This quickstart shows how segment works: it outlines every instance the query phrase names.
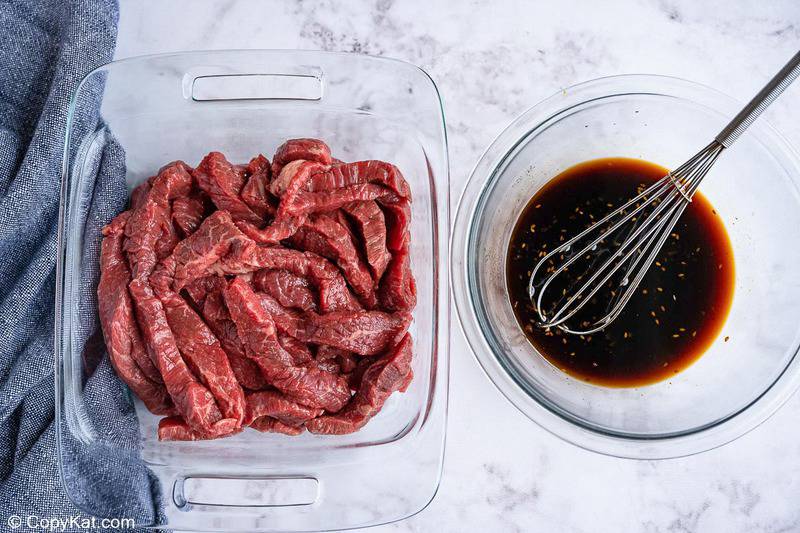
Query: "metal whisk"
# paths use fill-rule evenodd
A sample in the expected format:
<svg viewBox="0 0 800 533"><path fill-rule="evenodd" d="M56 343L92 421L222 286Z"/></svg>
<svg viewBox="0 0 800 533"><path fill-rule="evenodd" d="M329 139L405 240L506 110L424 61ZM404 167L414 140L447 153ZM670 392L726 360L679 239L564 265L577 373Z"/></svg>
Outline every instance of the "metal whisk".
<svg viewBox="0 0 800 533"><path fill-rule="evenodd" d="M702 181L716 160L800 74L800 52L798 52L710 143L687 161L633 198L577 235L567 240L541 258L532 270L529 283L529 296L539 315L541 328L557 327L566 332L585 335L602 330L617 318L634 293ZM566 325L604 287L610 294L601 317L580 321L576 327ZM555 294L549 305L543 305L548 289ZM579 261L588 263L588 267L578 270ZM565 280L564 272L571 272Z"/></svg>

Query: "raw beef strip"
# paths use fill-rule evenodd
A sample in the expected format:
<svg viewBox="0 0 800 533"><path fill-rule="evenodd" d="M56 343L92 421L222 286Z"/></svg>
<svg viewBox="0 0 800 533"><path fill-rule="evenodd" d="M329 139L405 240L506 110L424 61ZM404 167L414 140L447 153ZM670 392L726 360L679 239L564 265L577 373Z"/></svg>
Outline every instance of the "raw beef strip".
<svg viewBox="0 0 800 533"><path fill-rule="evenodd" d="M373 280L367 267L361 260L349 231L335 220L325 215L311 217L297 232L291 239L291 243L298 248L335 261L343 273L345 278L367 308L373 308L376 303Z"/></svg>
<svg viewBox="0 0 800 533"><path fill-rule="evenodd" d="M376 200L389 203L396 203L402 200L395 192L385 186L369 183L362 183L339 189L311 192L302 190L281 202L278 209L278 216L301 216L319 212L327 212L335 210L353 202Z"/></svg>
<svg viewBox="0 0 800 533"><path fill-rule="evenodd" d="M245 424L249 425L255 420L264 416L268 416L278 420L289 426L299 426L309 420L322 414L323 410L304 406L288 398L280 392L275 390L266 390L248 394L246 399L247 407L245 419Z"/></svg>
<svg viewBox="0 0 800 533"><path fill-rule="evenodd" d="M196 232L179 243L174 249L171 257L164 262L174 279L173 284L174 290L178 291L197 278L206 276L210 274L223 274L219 270L213 268L223 256L227 254L233 246L243 246L254 245L251 239L247 238L233 223L231 216L228 212L219 210L206 218Z"/></svg>
<svg viewBox="0 0 800 533"><path fill-rule="evenodd" d="M104 238L101 245L101 273L98 289L99 315L111 362L117 373L143 402L150 411L156 414L167 414L173 411L172 403L162 382L161 377L146 351L133 315L132 304L127 285L130 280L130 274L122 250L122 242L124 226L131 212L124 212L103 229Z"/></svg>
<svg viewBox="0 0 800 533"><path fill-rule="evenodd" d="M224 259L224 264L219 268L228 274L240 274L264 268L286 270L298 276L308 279L317 289L319 309L323 312L343 310L359 310L360 306L348 287L339 269L317 254L279 247L268 247L256 246L252 248L241 247Z"/></svg>
<svg viewBox="0 0 800 533"><path fill-rule="evenodd" d="M383 212L375 201L350 203L342 208L352 220L360 237L362 249L372 272L374 281L377 285L383 274L392 256L387 249L387 234L385 218Z"/></svg>
<svg viewBox="0 0 800 533"><path fill-rule="evenodd" d="M311 192L336 190L350 187L356 185L370 183L382 185L392 190L401 198L410 198L411 194L409 186L399 170L395 165L381 161L372 160L337 165L324 172L316 173L308 183L307 190Z"/></svg>
<svg viewBox="0 0 800 533"><path fill-rule="evenodd" d="M239 383L245 388L252 390L260 390L268 386L259 369L258 365L246 356L244 348L235 325L231 319L224 301L223 291L227 286L227 282L221 277L214 277L223 284L223 289L209 293L204 302L203 309L203 317L210 328L219 341L226 353L235 376Z"/></svg>
<svg viewBox="0 0 800 533"><path fill-rule="evenodd" d="M164 243L166 235L168 241L172 241L175 230L170 217L170 201L189 194L193 182L188 170L188 166L181 162L176 162L163 168L153 181L145 199L132 213L126 224L124 249L128 256L133 278L146 278L152 271L158 261L163 258L165 253L170 252L174 242Z"/></svg>
<svg viewBox="0 0 800 533"><path fill-rule="evenodd" d="M195 279L184 287L184 291L188 296L190 302L194 305L196 309L202 309L209 294L216 291L223 291L227 286L225 279L218 276L212 275Z"/></svg>
<svg viewBox="0 0 800 533"><path fill-rule="evenodd" d="M284 334L279 334L277 335L279 343L284 350L290 354L295 365L300 365L308 362L314 359L313 355L307 345L294 337Z"/></svg>
<svg viewBox="0 0 800 533"><path fill-rule="evenodd" d="M357 367L358 360L352 352L331 346L327 345L319 345L317 351L315 358L320 366L326 365L329 371L334 371L338 373L347 374L351 373Z"/></svg>
<svg viewBox="0 0 800 533"><path fill-rule="evenodd" d="M257 214L238 196L244 185L245 176L244 170L229 163L223 154L216 152L210 152L195 170L193 174L199 186L211 199L218 209L228 211L231 217L237 220L243 220L255 224L261 224L264 220Z"/></svg>
<svg viewBox="0 0 800 533"><path fill-rule="evenodd" d="M241 191L241 199L260 217L264 219L275 214L276 210L270 199L268 191L270 176L270 163L262 154L251 160L247 167L248 179Z"/></svg>
<svg viewBox="0 0 800 533"><path fill-rule="evenodd" d="M316 298L307 279L285 270L262 269L256 272L253 277L253 286L258 291L265 292L274 298L284 307L296 308L304 311L317 309Z"/></svg>
<svg viewBox="0 0 800 533"><path fill-rule="evenodd" d="M216 434L210 435L202 433L192 430L186 422L179 416L171 416L160 419L158 427L158 439L161 441L188 441L207 440L229 436L241 431L241 427L237 427L231 422L226 421L227 427L221 423L219 430Z"/></svg>
<svg viewBox="0 0 800 533"><path fill-rule="evenodd" d="M203 385L199 383L187 366L180 354L160 300L156 297L148 283L140 279L135 279L128 285L136 307L136 312L145 342L155 356L165 385L177 409L191 428L203 434L218 435L230 431L230 424L236 425L236 420L223 418L212 394Z"/></svg>
<svg viewBox="0 0 800 533"><path fill-rule="evenodd" d="M194 373L213 395L223 416L235 420L240 425L244 415L244 394L232 370L226 354L215 337L206 324L186 302L183 298L169 288L169 280L159 276L163 270L157 269L151 277L153 287L163 306L168 324L172 331L177 346L182 356Z"/></svg>
<svg viewBox="0 0 800 533"><path fill-rule="evenodd" d="M292 203L294 199L305 186L313 174L326 168L319 163L301 160L291 162L284 167L279 175L274 179L270 185L270 192L281 199L278 208L278 217L283 217L294 214L289 212L285 209Z"/></svg>
<svg viewBox="0 0 800 533"><path fill-rule="evenodd" d="M393 345L404 335L411 322L411 314L403 312L391 314L380 311L359 311L357 312L333 312L322 315L309 315L306 321L306 327L307 341L317 344L324 344L363 355L373 355L381 352Z"/></svg>
<svg viewBox="0 0 800 533"><path fill-rule="evenodd" d="M300 160L305 160L318 162L326 166L332 163L330 148L323 141L316 139L307 139L301 138L288 140L278 148L274 157L272 167L273 175L278 176L284 166L291 161Z"/></svg>
<svg viewBox="0 0 800 533"><path fill-rule="evenodd" d="M410 245L410 237L411 205L408 200L395 201L385 198L380 201L387 214L387 246L390 252L394 253L400 251Z"/></svg>
<svg viewBox="0 0 800 533"><path fill-rule="evenodd" d="M253 421L249 426L261 432L266 432L279 433L291 436L296 436L301 434L305 431L305 427L300 427L290 426L268 416L264 416Z"/></svg>
<svg viewBox="0 0 800 533"><path fill-rule="evenodd" d="M334 311L319 315L313 312L301 313L284 308L275 299L261 292L259 298L263 309L269 314L278 330L301 341L325 345L362 355L373 355L381 352L396 343L408 329L412 318L410 313L404 312L390 314L382 311Z"/></svg>
<svg viewBox="0 0 800 533"><path fill-rule="evenodd" d="M381 307L390 311L407 311L413 309L416 304L416 287L415 280L411 271L409 252L407 247L395 253L381 282L379 289L379 298Z"/></svg>
<svg viewBox="0 0 800 533"><path fill-rule="evenodd" d="M230 313L245 347L246 354L258 364L268 382L300 403L313 407L321 407L330 412L337 412L349 400L350 392L345 379L325 372L318 368L313 361L302 365L295 365L292 356L283 349L278 341L274 324L271 318L260 304L260 300L249 285L238 277L229 286L225 293L225 299Z"/></svg>
<svg viewBox="0 0 800 533"><path fill-rule="evenodd" d="M325 415L306 422L306 427L310 432L320 434L345 434L355 432L366 424L381 408L390 395L407 384L407 376L411 370L412 344L410 336L406 335L392 350L389 354L379 359L368 368L364 374L357 393L344 409L338 413L331 415Z"/></svg>
<svg viewBox="0 0 800 533"><path fill-rule="evenodd" d="M261 229L254 225L243 221L236 221L237 227L246 235L259 244L266 244L273 245L277 244L281 241L290 237L299 229L306 220L306 216L289 216L274 220L270 224Z"/></svg>
<svg viewBox="0 0 800 533"><path fill-rule="evenodd" d="M261 305L273 320L279 333L290 336L303 342L307 342L308 336L306 326L305 315L297 311L285 308L272 297L264 292L258 294Z"/></svg>
<svg viewBox="0 0 800 533"><path fill-rule="evenodd" d="M195 232L204 218L206 211L206 206L201 195L197 194L175 199L172 205L172 219L184 238Z"/></svg>

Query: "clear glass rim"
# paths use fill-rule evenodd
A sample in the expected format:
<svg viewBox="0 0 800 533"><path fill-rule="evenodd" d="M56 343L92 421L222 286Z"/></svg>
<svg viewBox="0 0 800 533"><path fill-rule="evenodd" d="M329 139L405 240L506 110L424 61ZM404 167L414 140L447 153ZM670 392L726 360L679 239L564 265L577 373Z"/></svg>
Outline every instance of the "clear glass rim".
<svg viewBox="0 0 800 533"><path fill-rule="evenodd" d="M475 290L475 272L470 267L469 254L475 239L477 216L487 193L494 185L498 172L521 141L568 109L598 98L631 94L647 94L681 98L732 115L741 107L740 103L725 94L703 85L679 78L644 74L633 74L599 78L568 87L530 108L511 123L489 146L474 168L458 203L451 241L451 280L459 323L473 354L486 375L507 399L534 422L555 435L582 448L611 456L642 459L659 459L690 455L718 447L737 438L758 426L773 414L800 387L800 360L797 356L797 345L791 359L772 384L745 407L720 420L682 433L656 436L614 433L585 423L566 413L517 379L502 354L498 354L485 334ZM762 118L753 127L753 131L765 144L782 165L791 170L792 180L797 187L800 174L800 161L795 151L783 137Z"/></svg>

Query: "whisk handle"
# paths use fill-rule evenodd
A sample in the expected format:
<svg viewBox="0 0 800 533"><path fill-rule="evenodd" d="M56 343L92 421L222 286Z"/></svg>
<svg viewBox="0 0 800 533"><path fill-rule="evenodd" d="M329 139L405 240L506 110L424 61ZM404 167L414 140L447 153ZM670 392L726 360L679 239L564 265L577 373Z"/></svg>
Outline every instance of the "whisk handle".
<svg viewBox="0 0 800 533"><path fill-rule="evenodd" d="M800 74L800 52L798 52L788 62L756 95L730 122L716 137L716 141L726 148L730 146L762 113Z"/></svg>

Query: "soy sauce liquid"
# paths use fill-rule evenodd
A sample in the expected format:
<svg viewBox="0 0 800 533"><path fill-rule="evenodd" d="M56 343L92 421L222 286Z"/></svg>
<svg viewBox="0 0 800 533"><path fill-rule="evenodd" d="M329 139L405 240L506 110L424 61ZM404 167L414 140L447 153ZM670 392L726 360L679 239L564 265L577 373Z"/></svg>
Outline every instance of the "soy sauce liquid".
<svg viewBox="0 0 800 533"><path fill-rule="evenodd" d="M607 158L588 161L572 167L554 178L532 198L518 219L508 247L506 275L510 301L519 324L534 347L556 367L578 379L608 387L632 387L650 384L666 379L686 368L700 357L721 331L732 302L734 286L734 265L731 245L722 221L708 200L697 192L634 295L616 320L604 330L587 336L568 334L556 328L546 330L537 325L538 317L528 297L529 276L542 250L551 250L563 239L575 235L664 176L668 170L650 162L626 158ZM608 304L590 301L587 306ZM596 317L606 314L598 307Z"/></svg>

